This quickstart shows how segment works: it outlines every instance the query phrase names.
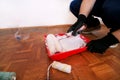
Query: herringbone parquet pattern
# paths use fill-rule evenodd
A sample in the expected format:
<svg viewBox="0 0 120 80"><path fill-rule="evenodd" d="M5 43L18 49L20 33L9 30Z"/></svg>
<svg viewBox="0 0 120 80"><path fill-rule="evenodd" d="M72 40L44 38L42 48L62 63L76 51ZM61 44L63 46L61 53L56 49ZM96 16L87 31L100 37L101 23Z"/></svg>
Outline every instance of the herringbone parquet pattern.
<svg viewBox="0 0 120 80"><path fill-rule="evenodd" d="M68 29L69 25L65 26L64 25L62 26L56 26L48 28L49 27L44 27L24 28L23 30L30 33L30 38L26 40L22 41L18 41L14 38L14 34L16 31L16 29L14 29L0 30L0 71L12 71L16 72L17 76L17 80L46 80L46 78L47 68L52 61L52 60L49 59L46 52L44 42L44 34L53 33L53 34L58 33L63 33ZM60 61L61 62L69 64L72 66L72 72L69 74L64 73L54 69L50 69L50 79L53 80L120 80L120 44L119 46L113 49L108 49L106 53L102 55L95 53L93 53L93 54L87 51L72 56ZM107 32L106 29L102 28L104 29L100 31L90 35L84 35L92 39L98 38L102 36Z"/></svg>

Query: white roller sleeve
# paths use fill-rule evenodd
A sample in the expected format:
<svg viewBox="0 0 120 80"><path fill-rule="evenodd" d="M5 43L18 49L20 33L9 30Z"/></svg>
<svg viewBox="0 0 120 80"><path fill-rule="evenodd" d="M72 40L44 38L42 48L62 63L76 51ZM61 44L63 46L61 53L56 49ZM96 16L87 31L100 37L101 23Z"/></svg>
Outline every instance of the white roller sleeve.
<svg viewBox="0 0 120 80"><path fill-rule="evenodd" d="M54 47L55 43L53 41L53 37L52 39L51 34L49 34L46 38L46 43L49 50L52 56L56 51L55 46Z"/></svg>
<svg viewBox="0 0 120 80"><path fill-rule="evenodd" d="M62 71L66 73L71 73L71 65L66 64L55 61L52 63L52 67L58 70Z"/></svg>
<svg viewBox="0 0 120 80"><path fill-rule="evenodd" d="M52 55L56 52L61 52L62 50L62 49L59 42L58 43L58 39L52 34L50 34L46 36L48 37L46 39L47 45L49 49L52 54L50 55Z"/></svg>

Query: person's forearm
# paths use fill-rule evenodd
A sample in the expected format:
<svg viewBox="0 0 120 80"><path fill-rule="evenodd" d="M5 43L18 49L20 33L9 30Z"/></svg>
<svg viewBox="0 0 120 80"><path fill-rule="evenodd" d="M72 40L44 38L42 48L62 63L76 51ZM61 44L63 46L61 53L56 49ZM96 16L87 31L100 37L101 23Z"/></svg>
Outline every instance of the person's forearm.
<svg viewBox="0 0 120 80"><path fill-rule="evenodd" d="M97 0L83 0L81 4L79 14L83 14L87 17L91 11L96 1Z"/></svg>

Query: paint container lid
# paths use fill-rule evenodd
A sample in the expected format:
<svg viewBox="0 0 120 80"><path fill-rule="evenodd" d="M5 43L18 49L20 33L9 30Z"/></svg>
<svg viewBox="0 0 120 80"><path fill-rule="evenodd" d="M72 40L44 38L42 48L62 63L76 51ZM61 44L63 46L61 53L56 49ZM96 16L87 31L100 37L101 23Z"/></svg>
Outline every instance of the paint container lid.
<svg viewBox="0 0 120 80"><path fill-rule="evenodd" d="M0 80L16 80L16 73L14 72L0 72Z"/></svg>

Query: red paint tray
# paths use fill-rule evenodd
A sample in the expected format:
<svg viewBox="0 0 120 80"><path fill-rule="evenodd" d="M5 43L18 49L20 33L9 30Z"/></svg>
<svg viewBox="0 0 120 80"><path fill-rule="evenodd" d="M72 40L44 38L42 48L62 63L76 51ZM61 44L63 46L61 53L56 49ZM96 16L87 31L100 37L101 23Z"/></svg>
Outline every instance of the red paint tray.
<svg viewBox="0 0 120 80"><path fill-rule="evenodd" d="M49 55L51 54L46 44L45 43L47 53L49 57L53 60L61 60L66 58L75 54L80 53L86 50L86 47L84 47L73 50L65 52L61 52L53 55ZM89 39L80 34L80 38L82 38L87 44L90 40ZM63 34L56 34L60 36L65 35ZM45 37L45 42L46 40L46 35Z"/></svg>

